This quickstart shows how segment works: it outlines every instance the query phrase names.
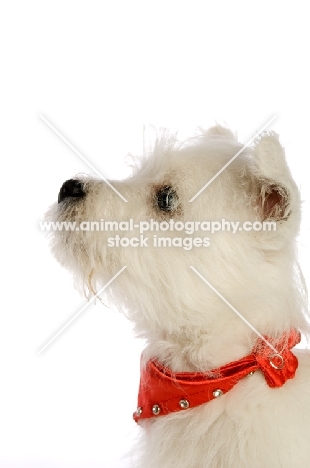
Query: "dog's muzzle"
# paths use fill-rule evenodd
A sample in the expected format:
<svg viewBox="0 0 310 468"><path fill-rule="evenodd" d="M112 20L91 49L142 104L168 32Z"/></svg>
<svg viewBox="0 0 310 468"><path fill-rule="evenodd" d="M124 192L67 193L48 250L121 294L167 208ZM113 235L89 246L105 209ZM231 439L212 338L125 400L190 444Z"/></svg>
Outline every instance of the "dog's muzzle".
<svg viewBox="0 0 310 468"><path fill-rule="evenodd" d="M80 181L72 179L68 179L70 180L65 181L61 187L59 192L58 199L58 203L61 203L64 199L69 197L72 198L81 198L85 196L85 192L83 189L83 185Z"/></svg>

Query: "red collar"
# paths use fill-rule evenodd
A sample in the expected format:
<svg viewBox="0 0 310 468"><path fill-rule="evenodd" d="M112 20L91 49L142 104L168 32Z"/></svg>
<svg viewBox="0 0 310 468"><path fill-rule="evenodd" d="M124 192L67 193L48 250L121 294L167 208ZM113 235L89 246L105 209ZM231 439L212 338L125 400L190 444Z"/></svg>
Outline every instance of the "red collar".
<svg viewBox="0 0 310 468"><path fill-rule="evenodd" d="M300 342L301 337L299 331L293 330L289 333L285 333L278 340L265 339L277 350L278 354L273 353L265 344L263 340L259 339L251 354L243 358L211 371L207 373L193 373L187 372L175 373L154 359L148 361L141 371L140 385L138 399L138 407L132 418L137 422L144 418L156 417L198 406L208 402L229 391L244 377L258 370L262 371L269 387L280 387L289 379L293 378L298 365L297 357L289 350Z"/></svg>

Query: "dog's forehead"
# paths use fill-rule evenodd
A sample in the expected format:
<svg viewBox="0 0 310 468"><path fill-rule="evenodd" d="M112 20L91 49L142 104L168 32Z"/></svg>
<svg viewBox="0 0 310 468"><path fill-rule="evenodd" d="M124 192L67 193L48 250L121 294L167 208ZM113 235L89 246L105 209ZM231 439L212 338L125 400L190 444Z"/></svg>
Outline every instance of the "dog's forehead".
<svg viewBox="0 0 310 468"><path fill-rule="evenodd" d="M189 141L182 144L169 147L155 147L154 151L144 158L139 159L134 171L133 180L140 181L144 180L149 182L164 183L168 180L186 180L203 176L213 175L224 167L237 153L241 149L241 145L234 140L224 139L217 136L212 138L206 137ZM242 154L231 163L226 171L233 171L236 166L244 165L245 154Z"/></svg>

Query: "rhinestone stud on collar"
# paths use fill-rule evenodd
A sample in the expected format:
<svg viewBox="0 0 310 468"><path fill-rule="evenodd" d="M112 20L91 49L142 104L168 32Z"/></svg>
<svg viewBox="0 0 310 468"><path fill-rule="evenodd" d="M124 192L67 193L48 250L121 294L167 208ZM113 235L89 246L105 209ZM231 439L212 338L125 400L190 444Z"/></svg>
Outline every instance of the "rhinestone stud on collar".
<svg viewBox="0 0 310 468"><path fill-rule="evenodd" d="M152 406L152 413L155 415L159 415L160 411L160 409L159 405L156 404Z"/></svg>
<svg viewBox="0 0 310 468"><path fill-rule="evenodd" d="M189 408L190 405L188 400L184 399L182 399L179 401L179 405L182 409L186 409Z"/></svg>

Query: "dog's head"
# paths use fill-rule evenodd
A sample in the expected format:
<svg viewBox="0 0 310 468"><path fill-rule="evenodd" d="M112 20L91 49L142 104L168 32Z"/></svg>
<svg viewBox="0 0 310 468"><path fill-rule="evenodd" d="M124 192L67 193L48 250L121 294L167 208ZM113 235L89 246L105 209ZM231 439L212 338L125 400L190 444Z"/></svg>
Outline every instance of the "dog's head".
<svg viewBox="0 0 310 468"><path fill-rule="evenodd" d="M168 332L187 327L200 327L204 329L231 319L231 312L222 301L202 279L206 280L258 327L263 323L285 330L292 315L293 303L296 299L296 290L293 278L294 240L298 231L300 218L300 199L298 190L291 176L278 136L272 132L262 135L251 148L243 148L230 131L217 125L182 144L174 136L165 132L159 137L149 157L141 160L131 177L123 181L106 181L89 177L79 177L66 181L60 189L58 202L49 209L46 218L52 221L76 223L77 230L59 230L52 233L52 250L59 262L74 272L78 280L90 291L98 290L123 267L127 267L111 284L108 291L135 321L140 330L163 329ZM290 309L290 319L284 311ZM200 278L190 266L200 273Z"/></svg>

